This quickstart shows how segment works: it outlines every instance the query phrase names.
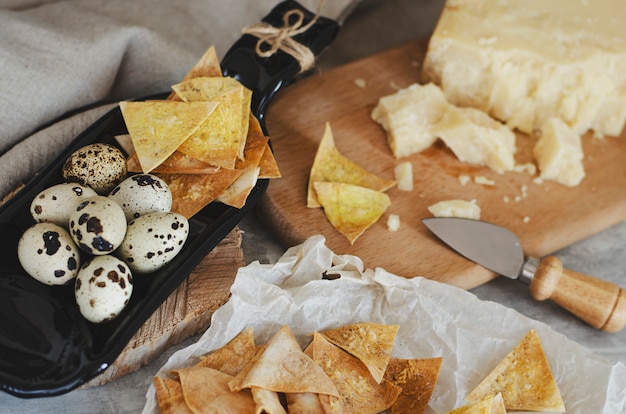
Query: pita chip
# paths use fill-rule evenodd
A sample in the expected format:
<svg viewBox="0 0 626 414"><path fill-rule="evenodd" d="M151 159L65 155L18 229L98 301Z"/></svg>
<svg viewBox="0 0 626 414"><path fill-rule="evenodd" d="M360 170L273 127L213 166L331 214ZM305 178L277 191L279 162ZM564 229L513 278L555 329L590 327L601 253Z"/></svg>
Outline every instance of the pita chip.
<svg viewBox="0 0 626 414"><path fill-rule="evenodd" d="M481 399L488 395L494 395L501 392L506 410L566 412L564 404L538 335L533 328L518 344L466 398L467 402L473 402Z"/></svg>
<svg viewBox="0 0 626 414"><path fill-rule="evenodd" d="M164 414L172 413L181 414L193 414L185 402L180 382L168 377L162 378L157 376L153 380L153 384L155 388L157 402L161 413Z"/></svg>
<svg viewBox="0 0 626 414"><path fill-rule="evenodd" d="M194 78L206 76L213 77L217 77L222 76L222 72L214 46L211 46L194 66L183 79L183 81ZM176 92L172 92L167 99L172 100L181 100L176 94Z"/></svg>
<svg viewBox="0 0 626 414"><path fill-rule="evenodd" d="M391 204L389 196L385 193L360 186L336 182L314 182L313 186L316 193L318 202L322 205L325 214L331 224L353 244L362 233L379 219Z"/></svg>
<svg viewBox="0 0 626 414"><path fill-rule="evenodd" d="M151 171L164 161L202 125L217 107L217 103L211 102L188 103L169 101L133 101L131 102L120 102L120 108L143 172L147 173Z"/></svg>
<svg viewBox="0 0 626 414"><path fill-rule="evenodd" d="M319 399L319 394L313 393L287 393L285 396L289 414L325 414L324 409Z"/></svg>
<svg viewBox="0 0 626 414"><path fill-rule="evenodd" d="M375 380L379 383L381 382L390 360L396 334L400 325L368 323L364 322L347 325L338 328L326 330L321 333L328 341L344 350L362 361L371 373Z"/></svg>
<svg viewBox="0 0 626 414"><path fill-rule="evenodd" d="M256 347L254 341L253 328L249 327L242 332L222 347L206 355L201 356L201 361L195 365L200 366L209 367L232 376L239 374L243 369L252 359L256 353Z"/></svg>
<svg viewBox="0 0 626 414"><path fill-rule="evenodd" d="M488 395L477 401L462 406L445 413L448 414L506 414L506 411L502 397L499 393L495 395Z"/></svg>
<svg viewBox="0 0 626 414"><path fill-rule="evenodd" d="M277 392L288 392L293 393L304 392L337 395L337 390L334 384L325 374L321 367L305 354L296 340L288 325L285 325L271 338L265 346L240 374L235 377L230 383L231 389L237 391L245 388L258 387Z"/></svg>
<svg viewBox="0 0 626 414"><path fill-rule="evenodd" d="M255 412L258 414L287 414L287 412L284 408L281 403L278 395L275 391L271 391L266 389L255 387L251 387L251 391L253 398L255 402Z"/></svg>
<svg viewBox="0 0 626 414"><path fill-rule="evenodd" d="M265 179L280 178L281 174L276 160L272 150L268 142L264 151L259 165L260 169L259 178Z"/></svg>
<svg viewBox="0 0 626 414"><path fill-rule="evenodd" d="M325 131L316 153L309 177L307 199L307 207L312 208L320 207L320 203L317 199L316 193L313 186L315 182L334 182L350 184L367 188L379 191L385 191L395 185L396 181L383 178L369 172L357 164L343 156L336 148L330 124L326 123Z"/></svg>
<svg viewBox="0 0 626 414"><path fill-rule="evenodd" d="M441 357L436 358L418 359L400 359L392 358L388 364L383 378L388 381L403 389L396 401L391 408L387 410L389 414L411 413L418 414L423 414L427 407L436 385L438 378L442 361Z"/></svg>
<svg viewBox="0 0 626 414"><path fill-rule="evenodd" d="M193 158L224 168L233 169L239 154L240 143L242 135L242 111L243 85L240 89L234 88L216 97L210 102L217 103L217 108L177 149ZM186 104L198 104L202 102L189 102Z"/></svg>
<svg viewBox="0 0 626 414"><path fill-rule="evenodd" d="M373 378L368 369L361 361L327 340L319 333L315 331L313 340L305 351L315 361L323 368L325 372L335 385L339 393L339 396L320 394L319 399L326 412L373 413L379 413L389 408L397 398L401 391L400 387L383 380L380 384Z"/></svg>
<svg viewBox="0 0 626 414"><path fill-rule="evenodd" d="M228 383L233 377L212 368L193 366L181 369L175 371L179 376L184 398L187 405L194 414L202 413L231 412L246 414L254 414L256 406L250 390L233 391L229 388Z"/></svg>

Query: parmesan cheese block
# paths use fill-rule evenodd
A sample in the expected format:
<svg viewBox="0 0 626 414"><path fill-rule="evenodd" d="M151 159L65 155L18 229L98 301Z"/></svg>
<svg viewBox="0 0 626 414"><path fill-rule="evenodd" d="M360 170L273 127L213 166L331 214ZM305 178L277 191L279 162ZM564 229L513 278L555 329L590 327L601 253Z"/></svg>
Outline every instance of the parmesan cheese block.
<svg viewBox="0 0 626 414"><path fill-rule="evenodd" d="M490 117L482 111L472 108L461 108L450 104L447 110L439 122L431 127L432 134L441 139L453 152L460 161L488 167L498 172L511 171L515 165L514 155L516 151L515 134L506 126Z"/></svg>
<svg viewBox="0 0 626 414"><path fill-rule="evenodd" d="M469 201L457 199L447 200L440 201L428 207L428 210L436 217L453 217L473 219L478 220L480 219L481 209L474 201Z"/></svg>
<svg viewBox="0 0 626 414"><path fill-rule="evenodd" d="M542 128L541 136L537 142L533 150L534 155L539 168L541 178L556 181L564 185L572 187L578 185L584 177L585 173L583 163L583 152L581 142L581 137L559 119L553 118Z"/></svg>
<svg viewBox="0 0 626 414"><path fill-rule="evenodd" d="M527 134L545 124L552 118L559 118L575 132L581 134L592 129L597 136L621 134L626 119L626 2L619 0L448 0L444 8L429 44L423 67L423 80L440 85L449 103L477 108Z"/></svg>
<svg viewBox="0 0 626 414"><path fill-rule="evenodd" d="M432 84L423 85L414 84L393 94L380 98L378 103L371 115L372 119L381 125L386 132L388 144L394 156L400 158L419 152L429 147L435 142L436 138L431 131L432 125L440 120L449 105L440 88Z"/></svg>

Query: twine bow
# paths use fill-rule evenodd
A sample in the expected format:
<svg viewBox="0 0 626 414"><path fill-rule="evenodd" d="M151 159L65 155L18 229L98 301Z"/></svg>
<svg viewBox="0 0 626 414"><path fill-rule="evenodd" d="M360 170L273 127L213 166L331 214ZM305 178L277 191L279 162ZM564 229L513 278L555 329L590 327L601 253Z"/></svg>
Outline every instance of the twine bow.
<svg viewBox="0 0 626 414"><path fill-rule="evenodd" d="M255 50L258 56L267 58L271 56L279 50L281 50L295 58L301 67L300 72L306 71L314 65L315 57L309 48L294 40L293 37L306 31L315 24L318 19L325 0L321 0L315 17L308 23L303 26L304 18L304 14L301 10L295 9L291 10L283 15L283 27L276 27L264 22L262 22L254 26L243 29L242 33L252 35L258 38ZM297 17L293 24L289 24L292 16Z"/></svg>

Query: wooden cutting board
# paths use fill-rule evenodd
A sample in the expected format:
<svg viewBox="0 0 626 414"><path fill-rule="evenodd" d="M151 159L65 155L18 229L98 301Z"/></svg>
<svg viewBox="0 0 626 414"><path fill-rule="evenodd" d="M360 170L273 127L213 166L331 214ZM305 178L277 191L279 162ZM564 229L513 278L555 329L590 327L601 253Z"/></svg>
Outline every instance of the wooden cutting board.
<svg viewBox="0 0 626 414"><path fill-rule="evenodd" d="M427 40L419 40L329 71L312 75L281 91L269 108L266 121L282 177L272 182L261 204L261 216L285 246L295 245L316 234L324 234L328 246L336 253L357 255L363 260L366 268L382 267L404 277L423 276L468 289L479 285L495 277L493 273L462 258L438 241L419 220L432 216L426 208L438 201L450 199L475 199L482 210L482 219L502 225L517 233L527 254L538 256L546 255L626 219L626 137L597 139L584 136L585 166L587 175L579 186L571 188L552 182L535 183L528 173L509 172L500 175L488 169L459 162L443 144L439 143L423 152L401 160L394 159L387 145L383 129L369 118L378 98L420 81L420 66L424 58ZM321 209L307 209L306 204L307 179L326 122L330 123L338 149L343 155L372 172L393 179L393 169L401 161L411 161L414 174L414 190L406 193L393 188L388 191L392 204L382 218L370 228L352 245L330 225ZM532 148L536 138L518 134L517 163L532 162ZM478 185L472 182L462 186L458 179L461 174L486 177L495 181L495 186ZM398 232L390 232L386 226L387 214L398 214L402 223Z"/></svg>

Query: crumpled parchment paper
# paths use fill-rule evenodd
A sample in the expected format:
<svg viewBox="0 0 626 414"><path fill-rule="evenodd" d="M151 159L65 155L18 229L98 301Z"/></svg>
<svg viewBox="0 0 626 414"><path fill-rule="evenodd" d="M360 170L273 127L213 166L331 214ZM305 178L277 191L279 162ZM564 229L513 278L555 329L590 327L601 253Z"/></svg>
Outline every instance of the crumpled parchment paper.
<svg viewBox="0 0 626 414"><path fill-rule="evenodd" d="M612 364L540 322L532 320L498 303L482 301L465 290L420 277L409 279L391 274L383 269L364 269L359 257L333 254L325 244L324 236L313 236L302 244L288 249L275 265L254 262L239 270L231 290L232 298L214 313L210 326L197 343L174 353L157 374L162 375L173 369L194 364L198 356L221 347L245 328L253 325L257 344L265 343L284 324L289 325L303 347L308 343L312 332L356 322L368 322L400 324L392 356L401 358L426 358L442 356L443 361L439 378L427 412L444 413L465 403L464 398L522 338L532 328L537 329L569 414L612 413L626 413L626 367L623 363ZM159 412L152 385L147 392L144 413Z"/></svg>

